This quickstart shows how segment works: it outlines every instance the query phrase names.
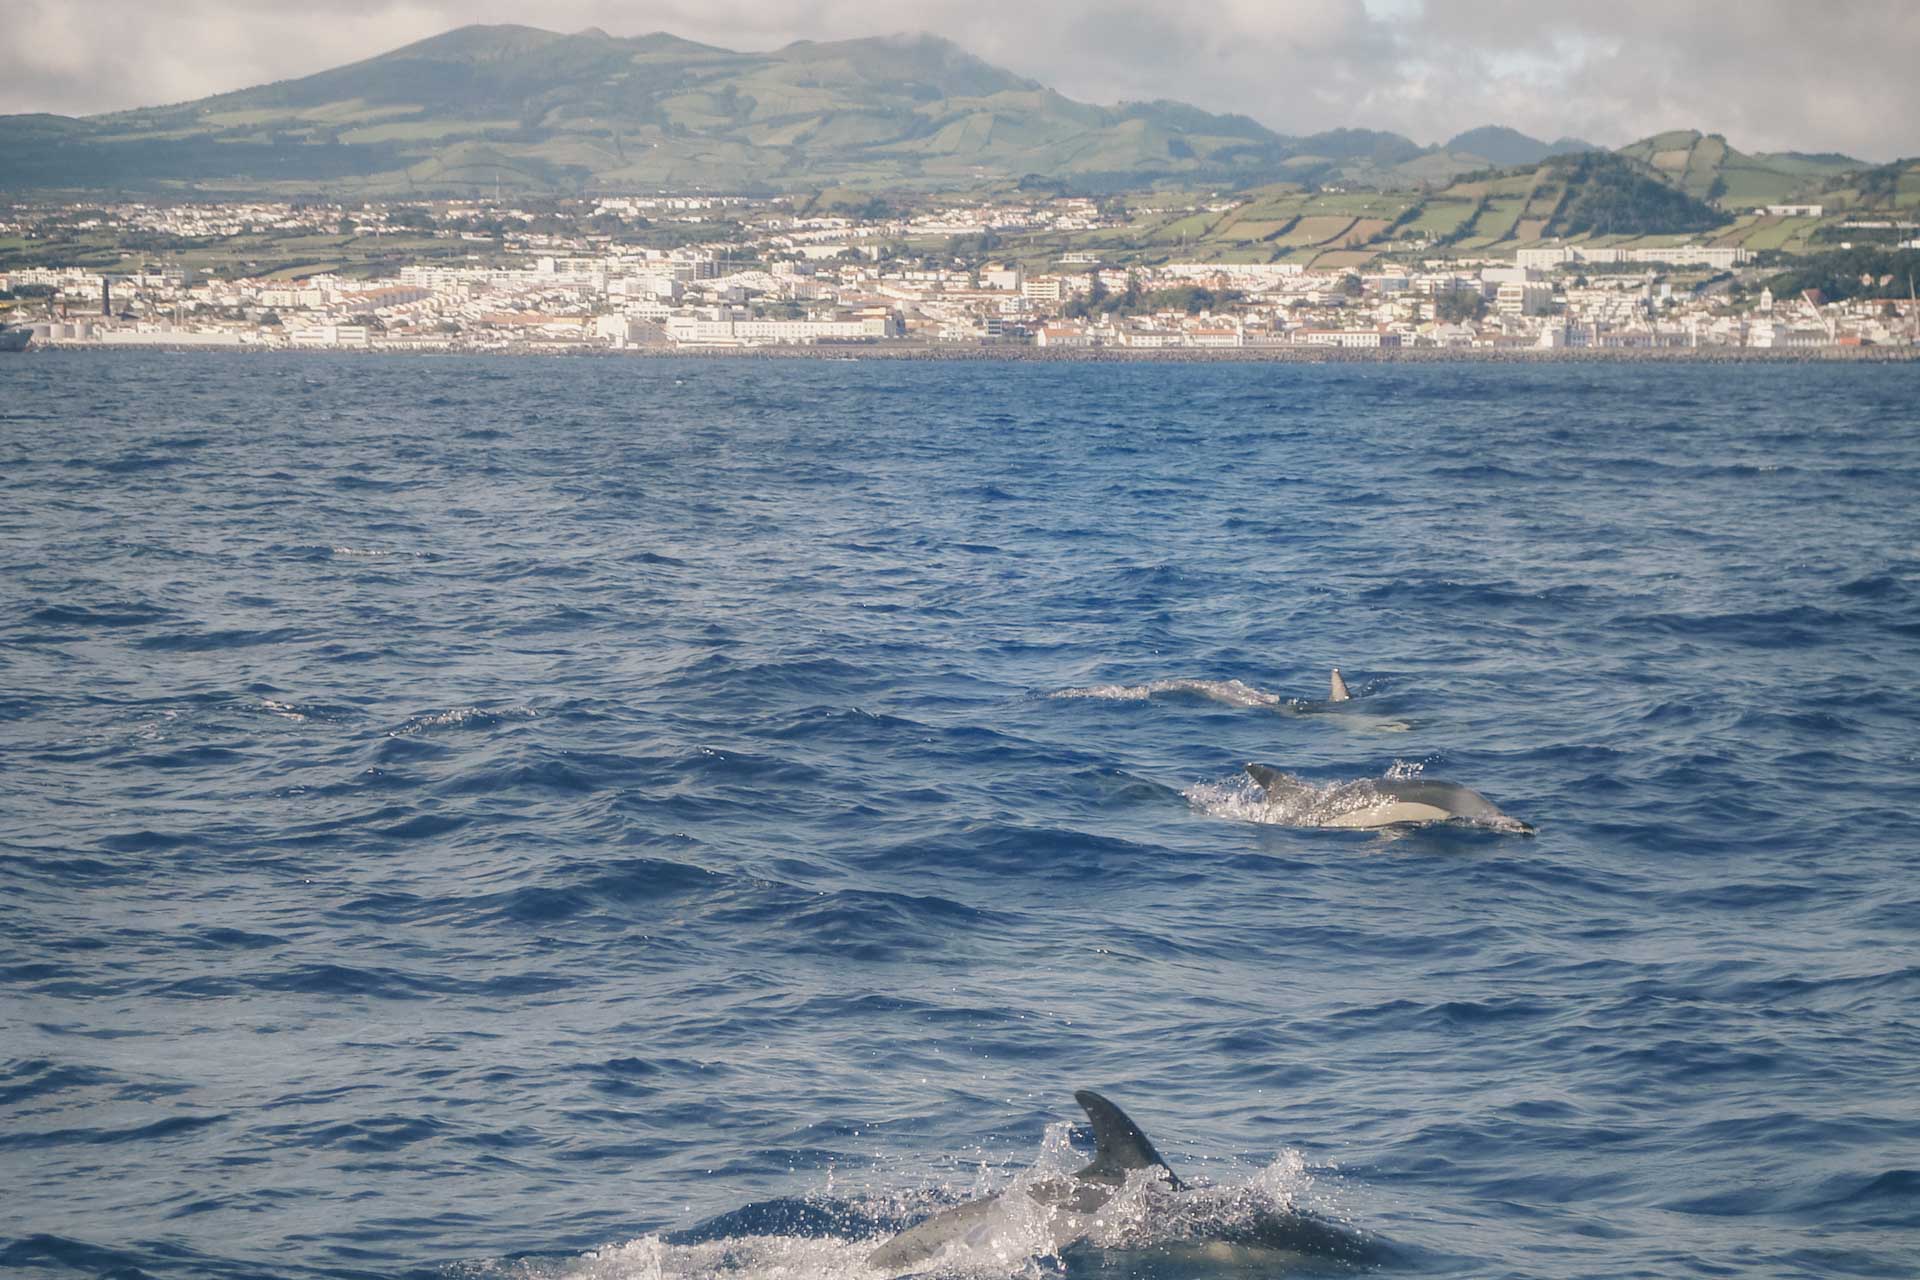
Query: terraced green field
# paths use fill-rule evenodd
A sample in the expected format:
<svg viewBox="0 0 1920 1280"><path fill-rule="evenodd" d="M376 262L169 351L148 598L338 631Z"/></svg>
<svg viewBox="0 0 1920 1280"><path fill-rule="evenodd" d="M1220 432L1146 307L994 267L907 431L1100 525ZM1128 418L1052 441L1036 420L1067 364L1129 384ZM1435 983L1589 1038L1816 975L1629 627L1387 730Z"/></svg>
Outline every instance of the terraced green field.
<svg viewBox="0 0 1920 1280"><path fill-rule="evenodd" d="M1275 246L1288 249L1322 245L1344 235L1357 221L1349 216L1334 215L1330 216L1319 215L1300 218L1293 228L1272 242Z"/></svg>
<svg viewBox="0 0 1920 1280"><path fill-rule="evenodd" d="M1489 206L1476 221L1473 228L1476 239L1483 239L1488 243L1495 243L1510 236L1527 205L1524 199L1502 198L1491 201Z"/></svg>
<svg viewBox="0 0 1920 1280"><path fill-rule="evenodd" d="M1808 234L1822 220L1802 217L1767 219L1746 236L1743 247L1756 251L1784 249L1792 241L1796 241Z"/></svg>
<svg viewBox="0 0 1920 1280"><path fill-rule="evenodd" d="M1804 184L1803 179L1773 170L1747 165L1734 164L1723 168L1719 175L1725 186L1719 202L1728 208L1751 208L1791 201Z"/></svg>
<svg viewBox="0 0 1920 1280"><path fill-rule="evenodd" d="M1407 234L1419 236L1444 237L1453 234L1473 216L1476 206L1472 201L1444 199L1435 199L1427 202L1422 211L1406 228Z"/></svg>

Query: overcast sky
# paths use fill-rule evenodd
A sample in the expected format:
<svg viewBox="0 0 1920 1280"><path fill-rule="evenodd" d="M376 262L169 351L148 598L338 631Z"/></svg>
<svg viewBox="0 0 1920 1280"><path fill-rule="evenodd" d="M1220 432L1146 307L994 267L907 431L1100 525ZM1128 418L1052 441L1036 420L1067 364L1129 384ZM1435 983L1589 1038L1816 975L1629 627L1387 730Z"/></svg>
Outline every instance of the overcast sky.
<svg viewBox="0 0 1920 1280"><path fill-rule="evenodd" d="M1569 134L1613 146L1671 127L1721 132L1743 150L1837 150L1876 161L1920 153L1920 2L1908 0L1414 0L550 0L7 0L0 10L0 112L90 113L184 100L323 70L470 22L520 22L562 31L597 26L619 36L662 30L733 49L768 49L790 42L925 30L949 37L986 59L1091 102L1170 96L1219 111L1240 111L1283 133L1351 125L1396 130L1426 144L1478 125L1498 122L1547 139Z"/></svg>

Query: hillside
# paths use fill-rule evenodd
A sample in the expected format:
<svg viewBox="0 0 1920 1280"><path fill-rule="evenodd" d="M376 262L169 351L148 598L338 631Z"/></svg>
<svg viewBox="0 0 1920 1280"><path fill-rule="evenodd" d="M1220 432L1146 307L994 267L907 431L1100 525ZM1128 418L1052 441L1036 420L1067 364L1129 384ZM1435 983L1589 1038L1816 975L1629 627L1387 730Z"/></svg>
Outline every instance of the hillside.
<svg viewBox="0 0 1920 1280"><path fill-rule="evenodd" d="M1920 209L1920 158L1906 158L1883 165L1858 169L1828 178L1815 197L1826 205L1860 214L1876 212L1899 216L1902 221L1911 221Z"/></svg>
<svg viewBox="0 0 1920 1280"><path fill-rule="evenodd" d="M532 28L475 26L316 75L179 105L76 120L46 117L0 118L0 182L20 188L182 188L208 192L323 188L335 195L454 194L479 190L570 191L664 187L742 191L824 186L950 187L1040 173L1090 186L1139 186L1164 178L1230 182L1273 175L1300 147L1244 117L1215 115L1174 101L1091 107L986 63L947 41L927 36L798 43L770 53L737 53L660 34L620 40L595 29L566 36Z"/></svg>
<svg viewBox="0 0 1920 1280"><path fill-rule="evenodd" d="M1745 154L1731 147L1723 136L1692 131L1673 131L1643 139L1620 149L1619 154L1645 164L1692 197L1738 211L1794 201L1827 180L1864 166L1860 161L1838 154L1811 155L1795 152Z"/></svg>
<svg viewBox="0 0 1920 1280"><path fill-rule="evenodd" d="M1552 159L1540 169L1561 181L1564 195L1546 223L1545 234L1558 237L1697 233L1731 222L1732 217L1651 175L1622 155L1603 152L1589 152Z"/></svg>
<svg viewBox="0 0 1920 1280"><path fill-rule="evenodd" d="M1546 143L1507 127L1476 128L1430 148L1391 132L1346 127L1304 137L1282 135L1243 115L1221 115L1173 100L1091 106L980 60L948 41L927 35L797 43L771 52L735 52L662 33L621 39L595 29L564 35L527 26L467 26L343 68L187 103L78 119L46 115L0 116L0 190L96 195L263 195L390 199L491 193L560 195L659 189L759 192L817 189L957 189L1031 180L1087 192L1159 187L1249 189L1276 183L1432 193L1442 212L1422 225L1440 225L1458 182L1595 150L1575 138ZM1827 191L1829 205L1864 206L1881 197L1885 176L1847 187L1860 163L1843 156L1737 152L1718 136L1685 131L1640 140L1618 153L1690 198L1739 212ZM1478 209L1466 238L1505 242L1553 214L1530 196L1510 228Z"/></svg>

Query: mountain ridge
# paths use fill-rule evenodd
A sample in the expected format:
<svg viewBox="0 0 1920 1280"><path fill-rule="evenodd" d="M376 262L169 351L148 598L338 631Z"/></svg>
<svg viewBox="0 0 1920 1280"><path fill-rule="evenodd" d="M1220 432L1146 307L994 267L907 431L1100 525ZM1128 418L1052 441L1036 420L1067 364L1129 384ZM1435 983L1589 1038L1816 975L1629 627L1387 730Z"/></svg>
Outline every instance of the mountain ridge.
<svg viewBox="0 0 1920 1280"><path fill-rule="evenodd" d="M1506 126L1489 125L1476 128L1456 135L1444 145L1447 151L1483 157L1493 164L1501 166L1513 166L1539 163L1554 155L1604 149L1582 139L1563 137L1549 144Z"/></svg>
<svg viewBox="0 0 1920 1280"><path fill-rule="evenodd" d="M87 117L0 116L0 186L16 190L153 191L193 194L323 194L343 198L470 194L488 190L564 194L674 187L748 193L840 187L951 189L1037 177L1082 190L1121 190L1164 184L1248 187L1275 182L1407 186L1445 184L1468 172L1596 149L1576 138L1546 143L1501 125L1469 130L1442 146L1423 146L1395 132L1346 127L1304 136L1282 134L1241 113L1217 113L1173 99L1092 105L982 60L949 39L920 32L793 44L767 52L736 52L662 32L619 38L596 28L566 34L520 24L471 24L325 71L181 103ZM1683 133L1652 137L1622 149L1695 198L1713 198L1717 156L1746 197L1833 177L1847 157L1745 155L1681 140L1718 136Z"/></svg>

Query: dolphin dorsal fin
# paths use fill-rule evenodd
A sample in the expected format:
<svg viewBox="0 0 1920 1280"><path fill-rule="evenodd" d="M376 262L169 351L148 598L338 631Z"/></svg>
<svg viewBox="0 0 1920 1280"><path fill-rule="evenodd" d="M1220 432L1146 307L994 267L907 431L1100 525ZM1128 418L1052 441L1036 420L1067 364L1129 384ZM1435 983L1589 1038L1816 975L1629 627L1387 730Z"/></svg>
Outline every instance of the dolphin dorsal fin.
<svg viewBox="0 0 1920 1280"><path fill-rule="evenodd" d="M1114 1104L1091 1090L1078 1090L1074 1096L1090 1118L1095 1135L1096 1153L1092 1162L1075 1175L1082 1179L1116 1183L1124 1182L1128 1171L1157 1167L1164 1170L1173 1188L1180 1189L1184 1185L1160 1156L1150 1141L1132 1120Z"/></svg>
<svg viewBox="0 0 1920 1280"><path fill-rule="evenodd" d="M1341 702L1350 700L1351 695L1338 667L1334 667L1331 671L1329 702Z"/></svg>
<svg viewBox="0 0 1920 1280"><path fill-rule="evenodd" d="M1262 789L1270 792L1279 786L1284 786L1293 781L1290 776L1268 766L1256 763L1248 763L1245 767L1245 772Z"/></svg>

